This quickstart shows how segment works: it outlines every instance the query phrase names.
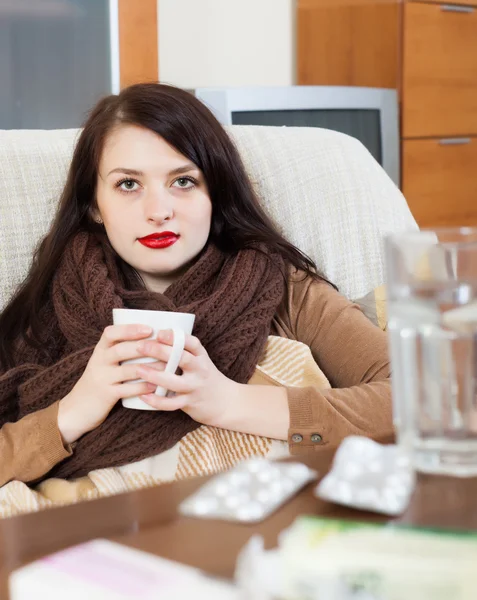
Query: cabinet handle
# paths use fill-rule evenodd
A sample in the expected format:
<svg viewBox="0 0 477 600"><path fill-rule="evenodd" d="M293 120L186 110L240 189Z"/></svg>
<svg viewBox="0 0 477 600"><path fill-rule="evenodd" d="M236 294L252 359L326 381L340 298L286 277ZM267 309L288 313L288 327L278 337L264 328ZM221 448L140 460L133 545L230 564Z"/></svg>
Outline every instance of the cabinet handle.
<svg viewBox="0 0 477 600"><path fill-rule="evenodd" d="M471 138L445 138L439 140L439 144L444 146L453 145L461 145L470 144L471 142Z"/></svg>
<svg viewBox="0 0 477 600"><path fill-rule="evenodd" d="M443 4L445 5L441 5L441 10L447 12L468 13L466 14L473 13L475 9L473 7L454 5L449 5Z"/></svg>

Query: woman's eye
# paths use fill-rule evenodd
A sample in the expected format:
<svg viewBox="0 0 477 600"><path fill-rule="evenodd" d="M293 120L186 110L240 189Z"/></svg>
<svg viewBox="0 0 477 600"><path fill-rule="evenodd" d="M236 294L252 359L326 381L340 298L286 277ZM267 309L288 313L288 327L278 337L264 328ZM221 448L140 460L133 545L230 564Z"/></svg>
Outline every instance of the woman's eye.
<svg viewBox="0 0 477 600"><path fill-rule="evenodd" d="M176 179L173 184L173 186L183 189L189 189L195 187L196 183L195 181L190 178L186 177L183 177Z"/></svg>
<svg viewBox="0 0 477 600"><path fill-rule="evenodd" d="M139 185L135 180L130 179L126 179L119 182L118 182L117 186L121 191L128 192L132 192L137 190Z"/></svg>

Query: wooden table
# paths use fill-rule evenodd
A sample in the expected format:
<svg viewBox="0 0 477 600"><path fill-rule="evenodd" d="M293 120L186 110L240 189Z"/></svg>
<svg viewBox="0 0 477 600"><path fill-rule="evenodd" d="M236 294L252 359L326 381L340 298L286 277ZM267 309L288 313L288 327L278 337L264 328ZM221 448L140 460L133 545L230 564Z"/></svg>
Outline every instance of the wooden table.
<svg viewBox="0 0 477 600"><path fill-rule="evenodd" d="M313 496L314 482L305 488L301 493L261 524L250 526L217 521L200 520L178 516L176 509L178 504L204 482L204 477L143 490L8 519L0 520L0 599L7 598L7 579L9 571L32 560L74 544L100 537L104 537L171 559L195 566L221 576L232 577L237 554L253 533L263 535L267 547L273 547L281 530L290 525L299 514L306 514L380 522L390 520L374 514L348 509L323 502ZM477 478L466 479L421 476L410 505L404 515L393 521L416 525L477 530ZM302 461L325 475L329 467L334 452L325 450L315 456Z"/></svg>

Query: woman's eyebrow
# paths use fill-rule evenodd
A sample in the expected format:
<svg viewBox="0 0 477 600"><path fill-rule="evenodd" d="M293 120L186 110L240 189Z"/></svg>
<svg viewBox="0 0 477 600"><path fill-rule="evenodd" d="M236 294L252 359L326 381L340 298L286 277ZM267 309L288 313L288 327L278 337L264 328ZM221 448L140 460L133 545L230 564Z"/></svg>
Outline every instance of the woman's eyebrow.
<svg viewBox="0 0 477 600"><path fill-rule="evenodd" d="M169 171L169 175L173 175L182 174L190 171L197 170L198 170L198 167L193 163L188 163Z"/></svg>
<svg viewBox="0 0 477 600"><path fill-rule="evenodd" d="M198 170L198 167L193 163L187 163L169 171L168 176L174 175L181 174L195 170ZM123 167L119 167L112 170L108 173L108 176L114 173L120 173L128 175L138 176L139 177L145 174L141 171L137 170Z"/></svg>
<svg viewBox="0 0 477 600"><path fill-rule="evenodd" d="M143 176L143 172L134 169L130 169L121 167L119 167L112 170L108 173L108 176L113 173L121 173L129 175L139 176Z"/></svg>

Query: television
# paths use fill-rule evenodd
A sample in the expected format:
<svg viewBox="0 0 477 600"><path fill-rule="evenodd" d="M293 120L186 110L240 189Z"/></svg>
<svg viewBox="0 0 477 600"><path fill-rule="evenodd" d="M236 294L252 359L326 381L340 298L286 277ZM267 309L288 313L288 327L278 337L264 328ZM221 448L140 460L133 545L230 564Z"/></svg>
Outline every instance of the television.
<svg viewBox="0 0 477 600"><path fill-rule="evenodd" d="M396 90L373 88L326 86L297 86L275 87L200 88L194 90L195 96L208 106L222 124L304 127L319 127L338 131L354 137L361 141L397 185L400 186L400 160L398 99Z"/></svg>

